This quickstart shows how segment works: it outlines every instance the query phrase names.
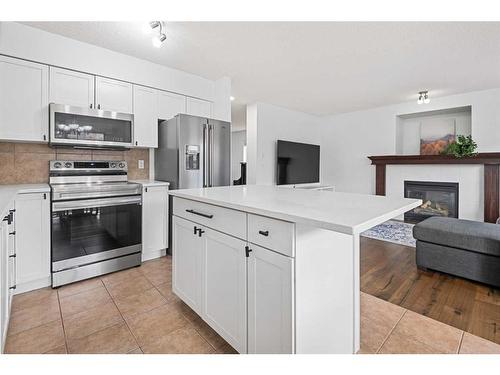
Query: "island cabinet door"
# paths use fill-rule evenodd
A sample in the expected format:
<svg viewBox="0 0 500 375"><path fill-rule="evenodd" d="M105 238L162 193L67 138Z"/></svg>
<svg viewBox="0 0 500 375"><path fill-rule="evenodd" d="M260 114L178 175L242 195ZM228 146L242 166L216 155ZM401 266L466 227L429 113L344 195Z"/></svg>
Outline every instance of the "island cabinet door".
<svg viewBox="0 0 500 375"><path fill-rule="evenodd" d="M173 215L173 223L172 227L173 233L173 244L172 248L173 256L173 291L189 306L200 316L202 313L202 293L202 275L203 245L204 239L198 235L198 229L201 226Z"/></svg>
<svg viewBox="0 0 500 375"><path fill-rule="evenodd" d="M240 353L247 353L247 337L246 316L247 312L246 299L246 265L247 261L245 247L247 242L204 227L205 251L203 293L203 319Z"/></svg>
<svg viewBox="0 0 500 375"><path fill-rule="evenodd" d="M250 243L250 251L248 261L248 353L270 354L285 353L294 353L294 332L293 325L294 297L293 282L294 262L293 258L288 257Z"/></svg>

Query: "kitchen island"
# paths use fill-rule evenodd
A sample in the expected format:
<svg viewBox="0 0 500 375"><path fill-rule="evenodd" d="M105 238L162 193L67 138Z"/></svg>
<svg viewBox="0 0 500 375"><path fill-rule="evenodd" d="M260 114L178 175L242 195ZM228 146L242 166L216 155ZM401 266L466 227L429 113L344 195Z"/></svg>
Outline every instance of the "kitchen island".
<svg viewBox="0 0 500 375"><path fill-rule="evenodd" d="M169 191L173 198L172 252L173 258L173 291L240 353L357 353L360 344L359 265L359 233L420 205L420 200L377 196L250 185Z"/></svg>

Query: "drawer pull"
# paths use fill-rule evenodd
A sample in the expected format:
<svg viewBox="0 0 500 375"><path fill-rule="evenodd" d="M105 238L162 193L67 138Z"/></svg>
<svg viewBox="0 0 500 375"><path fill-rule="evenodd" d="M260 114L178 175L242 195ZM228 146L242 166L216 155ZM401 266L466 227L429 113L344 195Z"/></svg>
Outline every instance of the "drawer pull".
<svg viewBox="0 0 500 375"><path fill-rule="evenodd" d="M197 234L198 228L195 226L194 225L193 234L196 235Z"/></svg>
<svg viewBox="0 0 500 375"><path fill-rule="evenodd" d="M259 233L260 234L267 237L268 235L269 237L269 231L264 231L260 230Z"/></svg>
<svg viewBox="0 0 500 375"><path fill-rule="evenodd" d="M198 236L201 237L202 237L202 234L206 232L200 228L198 230Z"/></svg>
<svg viewBox="0 0 500 375"><path fill-rule="evenodd" d="M9 258L16 258L16 254L12 254L14 255L9 255Z"/></svg>
<svg viewBox="0 0 500 375"><path fill-rule="evenodd" d="M186 212L190 213L207 218L211 219L212 217L213 219L213 215L206 214L198 212L192 209L186 209Z"/></svg>

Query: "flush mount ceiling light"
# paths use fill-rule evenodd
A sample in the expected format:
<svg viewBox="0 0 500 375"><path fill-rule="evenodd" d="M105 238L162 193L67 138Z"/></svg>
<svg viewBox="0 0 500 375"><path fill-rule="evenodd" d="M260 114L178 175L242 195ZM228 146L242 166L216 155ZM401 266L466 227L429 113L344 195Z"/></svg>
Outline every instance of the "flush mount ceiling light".
<svg viewBox="0 0 500 375"><path fill-rule="evenodd" d="M234 96L230 96L230 101L234 101L235 99L235 97Z"/></svg>
<svg viewBox="0 0 500 375"><path fill-rule="evenodd" d="M419 104L423 104L423 103L427 104L430 103L430 99L427 90L423 91L421 91L419 92L419 96L417 102Z"/></svg>
<svg viewBox="0 0 500 375"><path fill-rule="evenodd" d="M151 21L146 28L148 31L148 33L157 29L159 33L158 34L153 36L152 39L152 45L158 48L162 46L162 44L166 39L166 35L164 32L164 26L161 21Z"/></svg>

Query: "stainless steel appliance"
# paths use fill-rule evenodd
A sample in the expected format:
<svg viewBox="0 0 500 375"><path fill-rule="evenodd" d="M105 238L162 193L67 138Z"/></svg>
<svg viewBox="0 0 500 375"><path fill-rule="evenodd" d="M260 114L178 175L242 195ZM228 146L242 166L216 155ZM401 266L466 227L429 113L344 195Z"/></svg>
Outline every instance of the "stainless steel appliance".
<svg viewBox="0 0 500 375"><path fill-rule="evenodd" d="M231 123L184 114L180 114L171 119L160 123L158 131L158 147L155 151L155 179L169 181L171 189L179 189L230 185Z"/></svg>
<svg viewBox="0 0 500 375"><path fill-rule="evenodd" d="M139 265L141 264L142 241L142 208L141 185L127 181L127 163L123 161L50 161L49 181L51 188L51 232L52 288L80 280Z"/></svg>
<svg viewBox="0 0 500 375"><path fill-rule="evenodd" d="M121 113L97 109L73 106L51 103L49 106L49 144L55 146L65 146L89 148L128 148L132 146L133 138L133 123L134 118L133 114Z"/></svg>

